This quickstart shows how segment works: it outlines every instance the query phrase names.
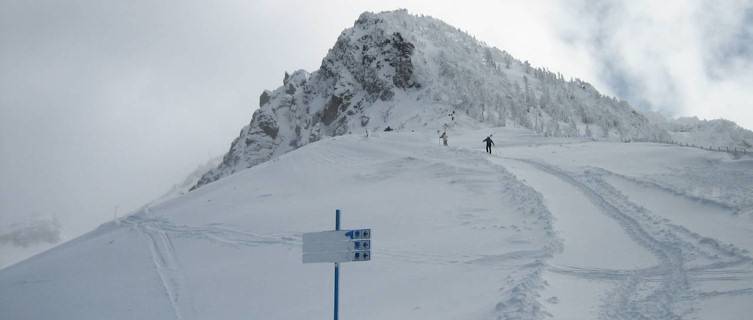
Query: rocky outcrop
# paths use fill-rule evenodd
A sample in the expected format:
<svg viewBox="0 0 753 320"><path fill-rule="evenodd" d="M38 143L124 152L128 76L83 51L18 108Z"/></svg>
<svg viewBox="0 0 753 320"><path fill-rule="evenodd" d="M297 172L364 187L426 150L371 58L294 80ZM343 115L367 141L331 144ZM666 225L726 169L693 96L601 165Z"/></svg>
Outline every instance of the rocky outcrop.
<svg viewBox="0 0 753 320"><path fill-rule="evenodd" d="M395 90L420 87L414 77L412 58L415 47L398 32L390 32L389 22L375 14L365 13L356 22L353 28L344 31L322 62L320 69L311 74L303 70L284 74L283 86L273 91L264 91L259 98L260 109L255 112L251 121L240 133L218 167L204 175L195 188L260 163L327 136L340 135L367 125L369 117L364 114L364 107L377 101L390 101L395 95Z"/></svg>
<svg viewBox="0 0 753 320"><path fill-rule="evenodd" d="M410 58L415 48L415 46L409 42L405 41L400 33L393 34L392 45L399 53L395 60L390 62L390 66L395 67L395 75L392 77L393 83L397 88L407 89L416 86L420 87L420 84L416 83L413 78L413 66Z"/></svg>

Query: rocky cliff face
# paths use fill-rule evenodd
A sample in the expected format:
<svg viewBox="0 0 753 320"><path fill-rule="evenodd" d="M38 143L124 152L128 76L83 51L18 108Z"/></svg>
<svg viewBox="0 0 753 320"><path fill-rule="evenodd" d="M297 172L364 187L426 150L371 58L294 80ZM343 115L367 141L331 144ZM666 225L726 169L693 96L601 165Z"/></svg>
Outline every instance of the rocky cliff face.
<svg viewBox="0 0 753 320"><path fill-rule="evenodd" d="M363 109L377 101L392 101L396 91L420 87L413 77L412 55L415 47L396 31L392 32L379 26L386 24L378 15L365 13L357 20L354 27L343 32L334 46L323 60L320 69L311 74L302 70L284 76L282 86L275 90L262 92L259 108L254 114L250 124L243 128L218 168L204 175L198 183L197 187L236 172L263 162L326 136L342 135L355 128L366 127L370 118L364 115Z"/></svg>
<svg viewBox="0 0 753 320"><path fill-rule="evenodd" d="M249 124L243 128L219 166L202 177L194 188L219 179L328 136L382 129L387 126L405 130L435 130L445 126L476 124L494 126L515 125L532 129L545 135L566 136L588 135L610 138L667 138L666 133L653 126L626 103L602 95L588 84L579 80L565 81L562 76L517 60L505 52L488 46L469 35L434 18L410 15L403 10L390 12L362 14L351 28L344 31L323 60L320 68L312 73L301 70L283 76L283 85L275 90L262 93L259 107Z"/></svg>

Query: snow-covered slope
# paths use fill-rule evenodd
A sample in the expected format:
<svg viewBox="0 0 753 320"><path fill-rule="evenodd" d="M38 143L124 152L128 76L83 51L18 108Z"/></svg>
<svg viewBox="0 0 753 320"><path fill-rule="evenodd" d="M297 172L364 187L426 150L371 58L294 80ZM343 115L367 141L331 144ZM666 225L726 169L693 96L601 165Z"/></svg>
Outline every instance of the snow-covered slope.
<svg viewBox="0 0 753 320"><path fill-rule="evenodd" d="M667 133L653 126L625 102L604 96L587 83L580 80L567 81L559 74L517 60L504 51L490 47L458 29L432 17L414 16L403 10L362 14L351 28L344 30L324 59L320 68L312 73L301 70L285 75L282 86L273 91L265 91L260 98L260 107L254 114L250 124L243 128L218 168L204 175L196 186L201 186L326 137L349 133L382 130L387 127L405 131L429 131L444 130L446 126L486 124L529 128L546 136L585 136L601 138L636 138L654 140L667 140Z"/></svg>
<svg viewBox="0 0 753 320"><path fill-rule="evenodd" d="M301 264L301 233L334 228L334 209L343 209L343 228L372 228L373 261L341 265L340 314L343 319L608 319L742 319L753 312L753 258L753 160L690 148L647 143L594 142L570 138L542 137L529 130L508 128L450 129L450 147L440 146L436 134L416 132L382 132L325 138L244 171L116 221L40 255L0 271L0 313L3 319L327 319L332 313L332 264ZM494 155L485 154L481 138L496 131Z"/></svg>

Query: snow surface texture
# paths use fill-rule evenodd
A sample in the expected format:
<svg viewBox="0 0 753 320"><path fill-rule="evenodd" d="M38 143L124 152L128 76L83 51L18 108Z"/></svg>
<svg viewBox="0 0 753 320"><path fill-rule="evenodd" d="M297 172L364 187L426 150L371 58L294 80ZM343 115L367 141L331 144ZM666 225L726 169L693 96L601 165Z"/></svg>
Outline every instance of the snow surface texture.
<svg viewBox="0 0 753 320"><path fill-rule="evenodd" d="M650 143L601 142L574 138L542 137L526 129L503 128L449 129L450 147L443 147L434 133L383 132L327 138L188 193L157 203L47 252L0 271L0 313L6 319L324 319L332 317L332 264L301 264L301 233L334 229L334 208L343 209L342 228L372 228L373 261L342 264L340 316L344 319L741 319L753 313L753 261L749 250L753 250L753 159L696 149ZM493 155L485 154L481 140L493 131L496 144Z"/></svg>
<svg viewBox="0 0 753 320"><path fill-rule="evenodd" d="M602 95L589 84L578 79L567 81L560 75L515 59L506 52L490 47L458 29L432 17L414 16L403 10L390 12L362 14L353 27L345 30L324 59L320 68L312 73L301 70L285 75L282 86L273 91L265 91L260 98L260 107L254 114L250 124L243 128L218 168L203 176L197 187L258 164L324 137L343 135L351 132L380 131L388 127L405 131L416 130L444 130L464 119L471 122L497 126L518 126L531 129L548 136L584 136L602 139L618 139L669 140L669 136L624 102Z"/></svg>

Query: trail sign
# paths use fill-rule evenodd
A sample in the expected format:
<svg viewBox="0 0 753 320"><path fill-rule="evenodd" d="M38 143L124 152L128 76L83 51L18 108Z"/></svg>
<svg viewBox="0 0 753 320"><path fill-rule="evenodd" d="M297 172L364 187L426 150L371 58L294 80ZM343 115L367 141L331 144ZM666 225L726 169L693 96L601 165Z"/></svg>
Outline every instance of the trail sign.
<svg viewBox="0 0 753 320"><path fill-rule="evenodd" d="M371 229L340 230L340 209L336 210L336 221L335 230L318 232L307 233L303 233L302 263L334 263L335 267L334 282L335 280L334 293L334 319L338 320L339 288L339 265L341 262L362 261L369 261L371 258Z"/></svg>
<svg viewBox="0 0 753 320"><path fill-rule="evenodd" d="M303 263L334 263L354 261L366 261L370 260L371 240L370 242L371 229L359 229L357 230L339 230L308 233L303 233L303 253L302 257Z"/></svg>

